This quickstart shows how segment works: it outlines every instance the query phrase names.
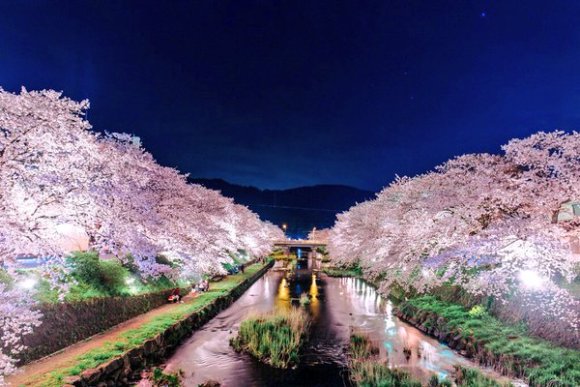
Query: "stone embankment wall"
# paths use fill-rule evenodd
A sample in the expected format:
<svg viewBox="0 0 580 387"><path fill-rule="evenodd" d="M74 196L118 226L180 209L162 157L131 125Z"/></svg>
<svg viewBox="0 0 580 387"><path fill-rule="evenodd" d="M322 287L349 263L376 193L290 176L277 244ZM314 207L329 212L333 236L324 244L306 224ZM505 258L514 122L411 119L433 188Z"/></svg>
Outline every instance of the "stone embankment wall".
<svg viewBox="0 0 580 387"><path fill-rule="evenodd" d="M85 301L40 305L38 309L42 314L42 324L29 335L23 336L23 344L28 347L19 357L19 366L56 352L64 348L102 332L130 319L167 303L167 299L173 290L169 290L128 297L116 297L96 298ZM191 289L181 289L182 294L187 294Z"/></svg>
<svg viewBox="0 0 580 387"><path fill-rule="evenodd" d="M258 279L271 267L274 261L257 272L251 277L243 281L227 294L217 298L211 303L168 328L167 330L153 338L147 340L141 345L106 363L102 364L98 367L84 371L81 375L68 378L68 385L85 387L92 386L128 386L130 382L138 379L143 369L157 365L169 356L182 341L214 317L220 312L228 307L238 298Z"/></svg>

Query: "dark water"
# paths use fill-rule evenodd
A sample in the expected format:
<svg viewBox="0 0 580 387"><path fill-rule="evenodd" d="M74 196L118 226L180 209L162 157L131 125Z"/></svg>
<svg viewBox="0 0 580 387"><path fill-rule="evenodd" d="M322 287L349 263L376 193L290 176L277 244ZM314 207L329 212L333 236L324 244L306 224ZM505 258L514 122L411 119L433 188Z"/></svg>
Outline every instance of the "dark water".
<svg viewBox="0 0 580 387"><path fill-rule="evenodd" d="M419 379L426 381L431 374L436 373L445 378L452 370L454 364L474 365L447 347L400 320L392 314L392 305L377 294L375 290L360 280L349 278L332 278L315 273L305 263L296 270L296 275L287 280L283 272L270 271L256 283L230 307L218 315L186 341L167 362L166 369L172 371L180 369L185 373L185 386L196 386L209 380L219 381L222 386L349 386L345 352L352 329L365 332L380 346L381 356L388 360L390 365L404 368ZM299 367L294 370L276 370L257 361L247 354L236 353L229 345L229 339L235 335L241 321L249 315L271 311L277 308L288 308L292 307L305 308L312 317L312 326L310 339L304 348ZM298 299L302 293L308 294L311 301L310 305L300 306ZM411 348L411 356L407 357L403 352L403 347Z"/></svg>

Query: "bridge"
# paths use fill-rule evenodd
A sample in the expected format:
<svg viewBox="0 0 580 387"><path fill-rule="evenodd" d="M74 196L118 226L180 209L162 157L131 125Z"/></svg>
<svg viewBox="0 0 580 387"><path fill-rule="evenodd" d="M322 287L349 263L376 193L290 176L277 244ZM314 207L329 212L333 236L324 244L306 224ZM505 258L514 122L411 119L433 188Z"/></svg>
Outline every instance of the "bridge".
<svg viewBox="0 0 580 387"><path fill-rule="evenodd" d="M327 245L327 241L315 240L293 240L289 239L287 240L280 240L274 242L274 247L293 248L308 248L313 249L317 247L324 247Z"/></svg>

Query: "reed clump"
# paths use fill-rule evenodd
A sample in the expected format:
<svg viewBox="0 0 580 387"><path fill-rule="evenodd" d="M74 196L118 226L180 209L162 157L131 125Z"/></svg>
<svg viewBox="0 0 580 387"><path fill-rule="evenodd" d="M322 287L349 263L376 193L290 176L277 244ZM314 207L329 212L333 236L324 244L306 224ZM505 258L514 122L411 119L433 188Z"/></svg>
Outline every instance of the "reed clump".
<svg viewBox="0 0 580 387"><path fill-rule="evenodd" d="M463 386L470 387L468 386L487 387L509 387L513 385L510 383L502 383L495 380L486 376L476 369L459 366L455 366L455 381L458 386Z"/></svg>
<svg viewBox="0 0 580 387"><path fill-rule="evenodd" d="M421 383L413 380L408 373L395 369L390 369L385 361L379 358L379 349L365 335L354 333L350 336L349 357L349 364L350 378L354 385L361 387L421 387Z"/></svg>
<svg viewBox="0 0 580 387"><path fill-rule="evenodd" d="M268 314L253 316L245 320L241 324L237 337L231 339L230 343L235 350L247 352L261 361L276 368L288 368L296 366L299 361L299 353L302 346L307 337L307 332L310 324L308 316L303 310L292 309L290 310L281 310Z"/></svg>

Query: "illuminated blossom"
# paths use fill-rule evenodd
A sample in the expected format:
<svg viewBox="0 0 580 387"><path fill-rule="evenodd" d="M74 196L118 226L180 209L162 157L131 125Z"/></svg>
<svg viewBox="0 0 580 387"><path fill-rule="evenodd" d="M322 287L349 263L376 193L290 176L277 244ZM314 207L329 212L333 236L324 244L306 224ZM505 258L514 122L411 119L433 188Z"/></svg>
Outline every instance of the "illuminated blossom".
<svg viewBox="0 0 580 387"><path fill-rule="evenodd" d="M283 238L283 232L271 224L260 220L257 215L215 191L187 183L186 176L175 169L161 166L143 149L139 138L125 133L94 133L85 117L88 101L75 102L52 90L27 92L24 88L18 95L0 90L0 220L0 268L6 268L13 274L19 255L43 258L42 276L64 296L68 288L66 258L74 250L92 250L109 259L117 259L138 269L143 278L163 276L174 278L183 275L224 272L223 263L232 261L231 255L241 249L253 256L263 256L270 251L274 240ZM13 303L14 293L3 285L0 290L1 320L0 375L13 371L14 356L21 350L17 335L29 333L39 318L28 303ZM157 263L159 254L174 260L172 267Z"/></svg>
<svg viewBox="0 0 580 387"><path fill-rule="evenodd" d="M574 280L580 256L573 246L580 238L580 218L558 223L552 222L563 202L580 199L580 133L541 132L524 139L514 139L503 147L504 155L474 154L460 156L445 163L431 172L411 178L398 178L372 201L364 202L339 215L329 238L329 250L334 259L345 265L360 263L366 274L382 281L382 290L387 291L394 282L406 289L413 288L421 292L450 280L472 293L504 299L510 294L521 296L530 309L549 318L556 318L578 337L580 301L557 283Z"/></svg>

